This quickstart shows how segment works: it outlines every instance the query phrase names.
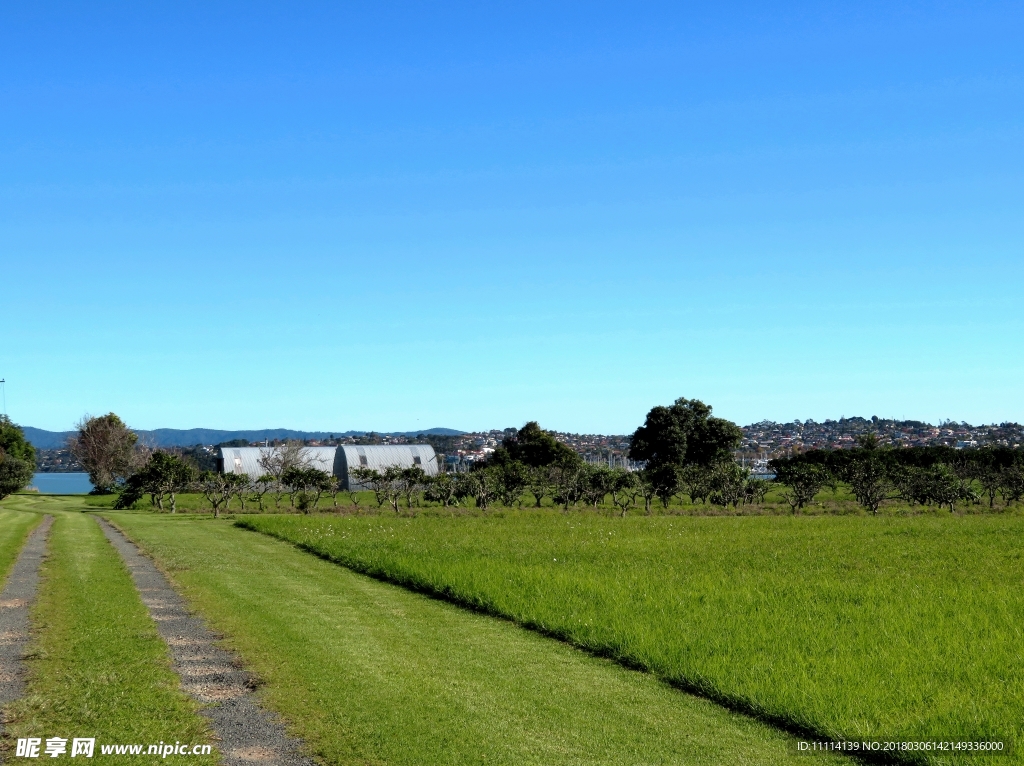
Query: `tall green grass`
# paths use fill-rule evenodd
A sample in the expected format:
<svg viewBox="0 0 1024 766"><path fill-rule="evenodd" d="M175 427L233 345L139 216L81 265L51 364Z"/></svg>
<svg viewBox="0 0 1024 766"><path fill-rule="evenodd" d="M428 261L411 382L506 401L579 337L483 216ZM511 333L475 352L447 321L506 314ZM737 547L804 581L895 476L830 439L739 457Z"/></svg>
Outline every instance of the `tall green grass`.
<svg viewBox="0 0 1024 766"><path fill-rule="evenodd" d="M320 762L328 764L380 764L417 766L479 764L591 766L597 764L720 766L724 764L812 766L848 762L842 758L810 759L797 754L792 738L755 721L671 689L647 675L627 670L500 621L479 615L356 574L296 550L293 546L213 520L134 513L109 515L166 570L189 601L229 643L261 681L262 701L281 714Z"/></svg>
<svg viewBox="0 0 1024 766"><path fill-rule="evenodd" d="M343 565L508 618L651 671L682 686L757 715L836 738L893 738L902 740L995 739L1024 744L1024 520L1016 516L877 518L856 517L616 518L525 511L490 517L355 518L258 516L236 523L284 539Z"/></svg>

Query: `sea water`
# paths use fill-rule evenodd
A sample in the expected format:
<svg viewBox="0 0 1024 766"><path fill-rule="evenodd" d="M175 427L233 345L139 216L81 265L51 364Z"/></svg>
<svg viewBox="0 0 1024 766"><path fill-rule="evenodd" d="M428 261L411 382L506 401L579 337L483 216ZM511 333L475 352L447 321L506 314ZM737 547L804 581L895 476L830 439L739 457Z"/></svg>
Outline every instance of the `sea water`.
<svg viewBox="0 0 1024 766"><path fill-rule="evenodd" d="M30 487L37 489L41 494L88 494L93 488L87 473L35 473Z"/></svg>

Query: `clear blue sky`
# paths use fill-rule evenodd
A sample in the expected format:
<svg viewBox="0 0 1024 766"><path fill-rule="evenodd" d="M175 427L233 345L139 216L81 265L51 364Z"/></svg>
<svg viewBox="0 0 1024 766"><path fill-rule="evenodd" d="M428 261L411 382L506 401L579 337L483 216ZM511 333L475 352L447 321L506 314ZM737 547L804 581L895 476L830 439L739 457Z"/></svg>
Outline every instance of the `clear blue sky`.
<svg viewBox="0 0 1024 766"><path fill-rule="evenodd" d="M678 3L268 4L7 3L0 13L0 365L11 418L40 428L67 429L85 413L117 412L133 426L405 430L441 426L471 430L540 421L545 427L582 432L629 433L652 405L695 396L739 423L858 415L987 422L1024 419L1024 7L1019 3L682 4Z"/></svg>

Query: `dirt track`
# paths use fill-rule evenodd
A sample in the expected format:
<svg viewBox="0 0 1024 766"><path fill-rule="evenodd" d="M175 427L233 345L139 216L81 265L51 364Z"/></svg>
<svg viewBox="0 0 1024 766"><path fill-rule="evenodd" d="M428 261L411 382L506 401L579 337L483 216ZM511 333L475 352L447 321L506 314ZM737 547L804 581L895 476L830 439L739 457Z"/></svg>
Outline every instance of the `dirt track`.
<svg viewBox="0 0 1024 766"><path fill-rule="evenodd" d="M29 638L29 610L36 597L39 580L39 570L46 553L46 538L53 520L48 514L30 534L11 571L5 587L0 594L0 709L21 698L25 690L25 666L23 660L23 652ZM0 723L0 736L7 721L3 719Z"/></svg>
<svg viewBox="0 0 1024 766"><path fill-rule="evenodd" d="M143 556L137 547L109 522L97 519L107 537L124 560L145 605L156 623L158 632L169 647L174 671L181 677L183 690L203 705L202 713L209 721L218 739L223 764L230 766L264 763L280 766L313 766L313 761L300 753L301 743L286 736L282 723L258 705L253 692L252 680L234 656L216 645L217 638L206 626L202 619L190 614L183 600L149 558Z"/></svg>

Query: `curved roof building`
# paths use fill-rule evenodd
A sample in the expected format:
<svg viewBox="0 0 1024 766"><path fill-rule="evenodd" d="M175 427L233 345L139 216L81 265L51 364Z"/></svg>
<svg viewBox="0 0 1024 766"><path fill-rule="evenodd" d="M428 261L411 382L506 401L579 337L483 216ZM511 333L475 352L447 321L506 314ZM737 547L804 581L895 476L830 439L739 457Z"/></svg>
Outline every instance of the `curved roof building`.
<svg viewBox="0 0 1024 766"><path fill-rule="evenodd" d="M220 447L219 469L224 473L232 473L257 478L267 473L264 467L260 465L260 460L265 454L276 452L276 447ZM336 447L303 447L301 451L302 460L308 465L332 474L334 466Z"/></svg>
<svg viewBox="0 0 1024 766"><path fill-rule="evenodd" d="M301 451L302 460L308 465L332 474L342 479L342 487L347 490L364 488L349 478L351 471L357 468L369 468L381 471L391 466L408 467L418 466L428 475L435 475L439 472L438 459L431 445L345 445L340 447L303 447ZM259 462L264 455L275 451L276 447L221 447L219 465L220 471L258 478L267 472Z"/></svg>
<svg viewBox="0 0 1024 766"><path fill-rule="evenodd" d="M358 468L368 468L380 470L393 466L398 466L404 468L418 466L427 474L433 476L439 472L438 460L433 448L429 445L344 445L337 448L334 463L334 475L342 478L343 489L363 489L364 487L351 479L351 470Z"/></svg>

